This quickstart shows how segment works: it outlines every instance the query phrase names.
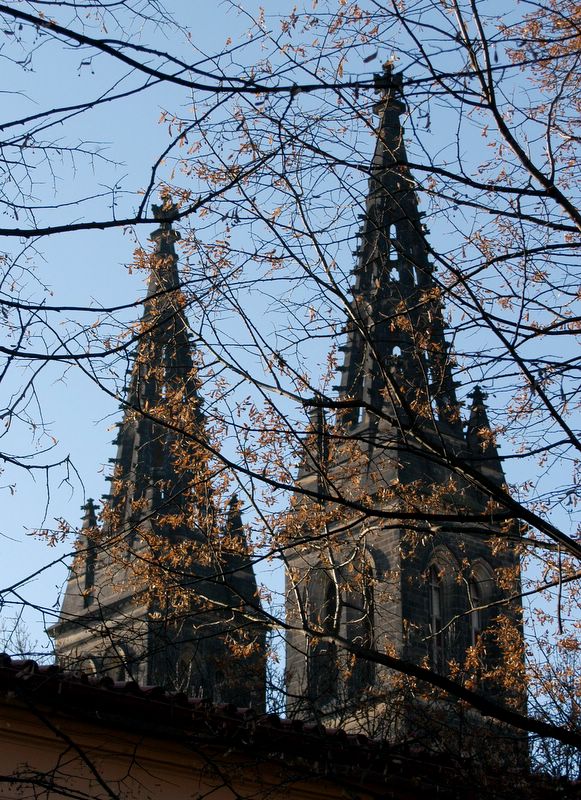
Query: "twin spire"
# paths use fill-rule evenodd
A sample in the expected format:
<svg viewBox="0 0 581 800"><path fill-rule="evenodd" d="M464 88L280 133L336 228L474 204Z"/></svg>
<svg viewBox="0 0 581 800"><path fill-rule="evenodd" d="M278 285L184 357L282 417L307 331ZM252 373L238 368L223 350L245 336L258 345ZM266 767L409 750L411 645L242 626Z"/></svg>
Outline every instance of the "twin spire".
<svg viewBox="0 0 581 800"><path fill-rule="evenodd" d="M373 411L413 428L412 408L425 425L461 438L475 454L499 464L484 406L484 396L478 387L474 392L468 429L464 438L449 346L445 338L440 287L435 279L414 181L409 169L400 117L405 111L401 74L394 74L389 62L376 82L381 95L374 109L379 118L368 193L360 231L352 299L350 306L339 391L353 403L343 420L348 427L376 428L378 420ZM161 205L152 207L160 226L150 235L155 245L141 332L119 436L113 491L108 497L112 505L125 504L121 516L127 525L136 524L130 517L135 502L147 498L146 511L158 507L170 493L179 494L185 477L176 474L168 454L171 448L172 433L157 426L146 411L159 408L172 391L183 392L183 401L195 407L198 424L203 424L196 372L181 293L175 245L179 235L170 224L179 209L166 197ZM313 429L324 429L322 409L314 410ZM319 456L324 459L324 443Z"/></svg>

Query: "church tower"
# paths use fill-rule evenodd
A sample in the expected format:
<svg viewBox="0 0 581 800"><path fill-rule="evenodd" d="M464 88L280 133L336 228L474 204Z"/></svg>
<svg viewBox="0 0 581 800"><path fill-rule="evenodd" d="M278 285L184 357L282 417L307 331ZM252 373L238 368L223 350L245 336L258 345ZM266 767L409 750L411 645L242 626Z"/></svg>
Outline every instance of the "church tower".
<svg viewBox="0 0 581 800"><path fill-rule="evenodd" d="M71 569L58 622L51 630L59 663L63 666L203 697L216 701L263 709L265 700L265 633L260 624L258 590L236 495L222 503L217 495L214 467L209 454L210 433L203 414L198 373L199 355L189 336L174 244L178 236L169 222L178 209L167 199L153 210L160 224L151 237L155 244L147 293L117 439L111 489L99 524L94 503L88 499L76 557Z"/></svg>
<svg viewBox="0 0 581 800"><path fill-rule="evenodd" d="M510 627L517 651L514 664L522 664L522 633L518 611L506 599L520 590L519 561L510 529L500 530L495 519L494 489L504 484L504 475L486 413L484 393L476 386L466 420L457 397L453 355L446 339L440 287L433 266L412 175L408 166L400 117L405 110L401 78L388 66L378 79L377 136L354 273L353 297L348 306L338 399L314 398L298 481L300 489L287 519L290 549L287 579L287 713L409 742L425 736L434 742L434 728L426 722L430 687L412 689L396 672L357 656L357 648L374 649L473 686L504 703L510 690L495 684L495 669L504 657L502 636Z"/></svg>

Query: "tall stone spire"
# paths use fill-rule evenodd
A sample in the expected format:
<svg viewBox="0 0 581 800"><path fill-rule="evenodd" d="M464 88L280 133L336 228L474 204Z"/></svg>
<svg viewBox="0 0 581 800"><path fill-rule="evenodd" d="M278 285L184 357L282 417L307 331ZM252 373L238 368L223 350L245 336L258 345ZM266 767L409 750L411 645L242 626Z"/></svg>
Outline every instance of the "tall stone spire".
<svg viewBox="0 0 581 800"><path fill-rule="evenodd" d="M176 460L168 457L177 437L165 419L168 403L188 406L191 424L198 424L198 434L202 432L203 422L197 390L197 377L180 288L176 254L174 244L180 235L172 229L170 220L178 209L167 199L163 205L154 207L154 213L161 225L150 236L156 248L152 256L147 296L140 328L140 338L135 355L130 382L124 404L125 412L116 440L117 448L111 493L107 497L111 513L107 516L106 527L125 528L129 531L137 524L139 517L150 521L152 512L177 501L191 477L184 469L176 470ZM162 418L163 424L157 424L154 420Z"/></svg>
<svg viewBox="0 0 581 800"><path fill-rule="evenodd" d="M376 147L371 165L371 176L360 238L350 314L340 388L341 394L354 400L356 405L345 420L352 425L369 422L364 406L383 411L404 421L405 407L410 404L424 418L434 415L446 428L459 431L458 407L443 321L439 290L435 282L416 192L416 184L409 171L400 116L405 110L402 92L402 77L393 73L389 62L376 83L381 96L374 109L379 118Z"/></svg>
<svg viewBox="0 0 581 800"><path fill-rule="evenodd" d="M483 675L497 667L499 655L490 644L496 637L496 602L500 602L513 623L516 637L522 636L519 613L509 597L520 593L519 556L509 540L505 549L490 544L502 531L491 520L492 494L481 486L504 480L480 388L475 389L465 435L453 375L453 363L446 340L440 287L432 264L414 181L408 164L400 118L405 110L401 75L393 74L389 63L377 80L377 134L354 274L353 298L349 305L340 387L341 418L324 423L323 402L316 397L303 444L303 455L297 482L304 494L298 492L290 509L286 528L295 543L286 552L288 715L347 725L351 730L444 751L454 730L461 752L481 751L482 725L462 718L457 704L442 705L434 715L416 685L407 696L395 674L366 659L371 648L446 675L465 669ZM504 695L491 684L480 688L498 699ZM521 740L515 740L516 758L526 751ZM352 501L365 508L352 510Z"/></svg>
<svg viewBox="0 0 581 800"><path fill-rule="evenodd" d="M259 623L260 609L257 585L238 503L226 505L213 495L209 439L199 395L198 355L189 335L174 246L178 236L170 224L178 209L167 199L153 209L160 226L150 235L156 248L148 260L150 268L148 289L117 437L111 491L107 494L102 524L98 527L92 501L87 502L78 555L68 582L59 621L51 630L60 663L94 671L117 678L128 678L217 700L263 708L265 689L265 634Z"/></svg>

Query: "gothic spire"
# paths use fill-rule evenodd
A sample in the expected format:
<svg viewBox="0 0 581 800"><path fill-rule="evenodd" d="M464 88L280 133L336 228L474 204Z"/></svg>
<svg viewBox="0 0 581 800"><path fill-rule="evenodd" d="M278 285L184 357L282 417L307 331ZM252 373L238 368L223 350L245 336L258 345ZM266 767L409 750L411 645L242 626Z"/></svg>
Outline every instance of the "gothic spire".
<svg viewBox="0 0 581 800"><path fill-rule="evenodd" d="M352 411L347 420L352 426L365 422L364 405L394 413L401 419L406 405L424 409L419 413L427 418L433 413L442 426L460 431L458 408L444 328L439 292L435 281L415 186L408 165L400 116L405 110L401 74L393 74L389 62L376 82L381 95L374 109L379 118L376 146L371 166L369 188L360 236L351 310L340 388L342 394L362 404Z"/></svg>
<svg viewBox="0 0 581 800"><path fill-rule="evenodd" d="M259 621L260 604L251 555L236 496L231 500L226 527L221 524L218 501L213 492L208 430L201 409L198 372L199 355L190 340L174 245L178 237L171 224L178 210L166 197L154 210L160 226L152 235L154 250L147 260L150 271L148 286L120 422L111 492L104 512L102 530L88 531L96 520L92 501L87 502L79 551L67 587L59 622L51 629L59 662L78 665L87 658L102 675L121 667L146 685L160 684L172 690L202 692L211 699L265 708L265 630Z"/></svg>
<svg viewBox="0 0 581 800"><path fill-rule="evenodd" d="M181 291L174 243L180 236L172 227L171 221L178 209L167 197L161 205L152 207L160 226L150 236L156 247L151 257L147 295L140 327L140 333L124 407L125 411L116 441L118 454L111 460L115 465L111 494L107 496L117 530L121 524L128 532L138 523L137 516L150 521L152 512L163 507L167 513L176 502L189 479L183 469L176 469L175 458L171 458L175 436L167 422L176 423L172 413L177 405L184 417L179 423L182 430L189 422L201 429L203 422L197 390L198 384L193 345L190 340Z"/></svg>
<svg viewBox="0 0 581 800"><path fill-rule="evenodd" d="M235 492L231 497L228 503L224 531L225 536L231 540L232 546L236 546L242 553L246 554L248 550L248 545L245 531L242 519L241 506L238 496Z"/></svg>
<svg viewBox="0 0 581 800"><path fill-rule="evenodd" d="M162 205L152 205L154 216L160 223L158 228L150 234L150 239L156 244L155 257L151 266L151 272L148 287L148 298L160 292L179 288L179 276L177 266L177 256L174 244L180 237L179 233L173 229L171 221L175 216L179 208L167 196L162 198Z"/></svg>

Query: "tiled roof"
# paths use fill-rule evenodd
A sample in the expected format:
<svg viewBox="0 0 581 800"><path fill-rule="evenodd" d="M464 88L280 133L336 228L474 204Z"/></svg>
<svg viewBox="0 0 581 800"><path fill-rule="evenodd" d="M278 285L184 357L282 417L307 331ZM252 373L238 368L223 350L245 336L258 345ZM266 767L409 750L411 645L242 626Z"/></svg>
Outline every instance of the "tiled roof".
<svg viewBox="0 0 581 800"><path fill-rule="evenodd" d="M382 772L388 752L388 746L360 734L354 734L312 723L286 719L274 714L258 714L254 710L190 697L182 693L170 693L159 687L140 686L133 681L115 682L109 677L97 677L77 672L67 672L55 665L41 665L31 660L17 660L0 653L0 694L48 705L70 715L89 717L105 722L133 726L137 721L142 732L149 731L166 737L192 735L209 742L253 747L264 751L307 756L312 760L323 755L336 759L344 766L370 764L381 757Z"/></svg>
<svg viewBox="0 0 581 800"><path fill-rule="evenodd" d="M41 665L31 660L18 660L0 653L0 702L19 702L86 720L93 724L138 731L143 734L237 752L250 752L258 759L282 761L304 770L305 775L316 773L330 777L347 778L354 783L369 783L400 790L394 797L429 797L434 790L440 799L481 797L480 786L463 783L455 763L442 753L435 755L411 748L401 749L365 736L298 720L285 719L274 714L259 714L251 709L189 697L182 693L170 693L159 687L142 687L134 682L115 682L109 677L100 678L82 673L66 672L56 665ZM511 798L561 798L577 796L578 786L528 777L521 775L486 776L490 797L505 797L506 780L512 785ZM495 792L502 784L503 790L499 795Z"/></svg>

